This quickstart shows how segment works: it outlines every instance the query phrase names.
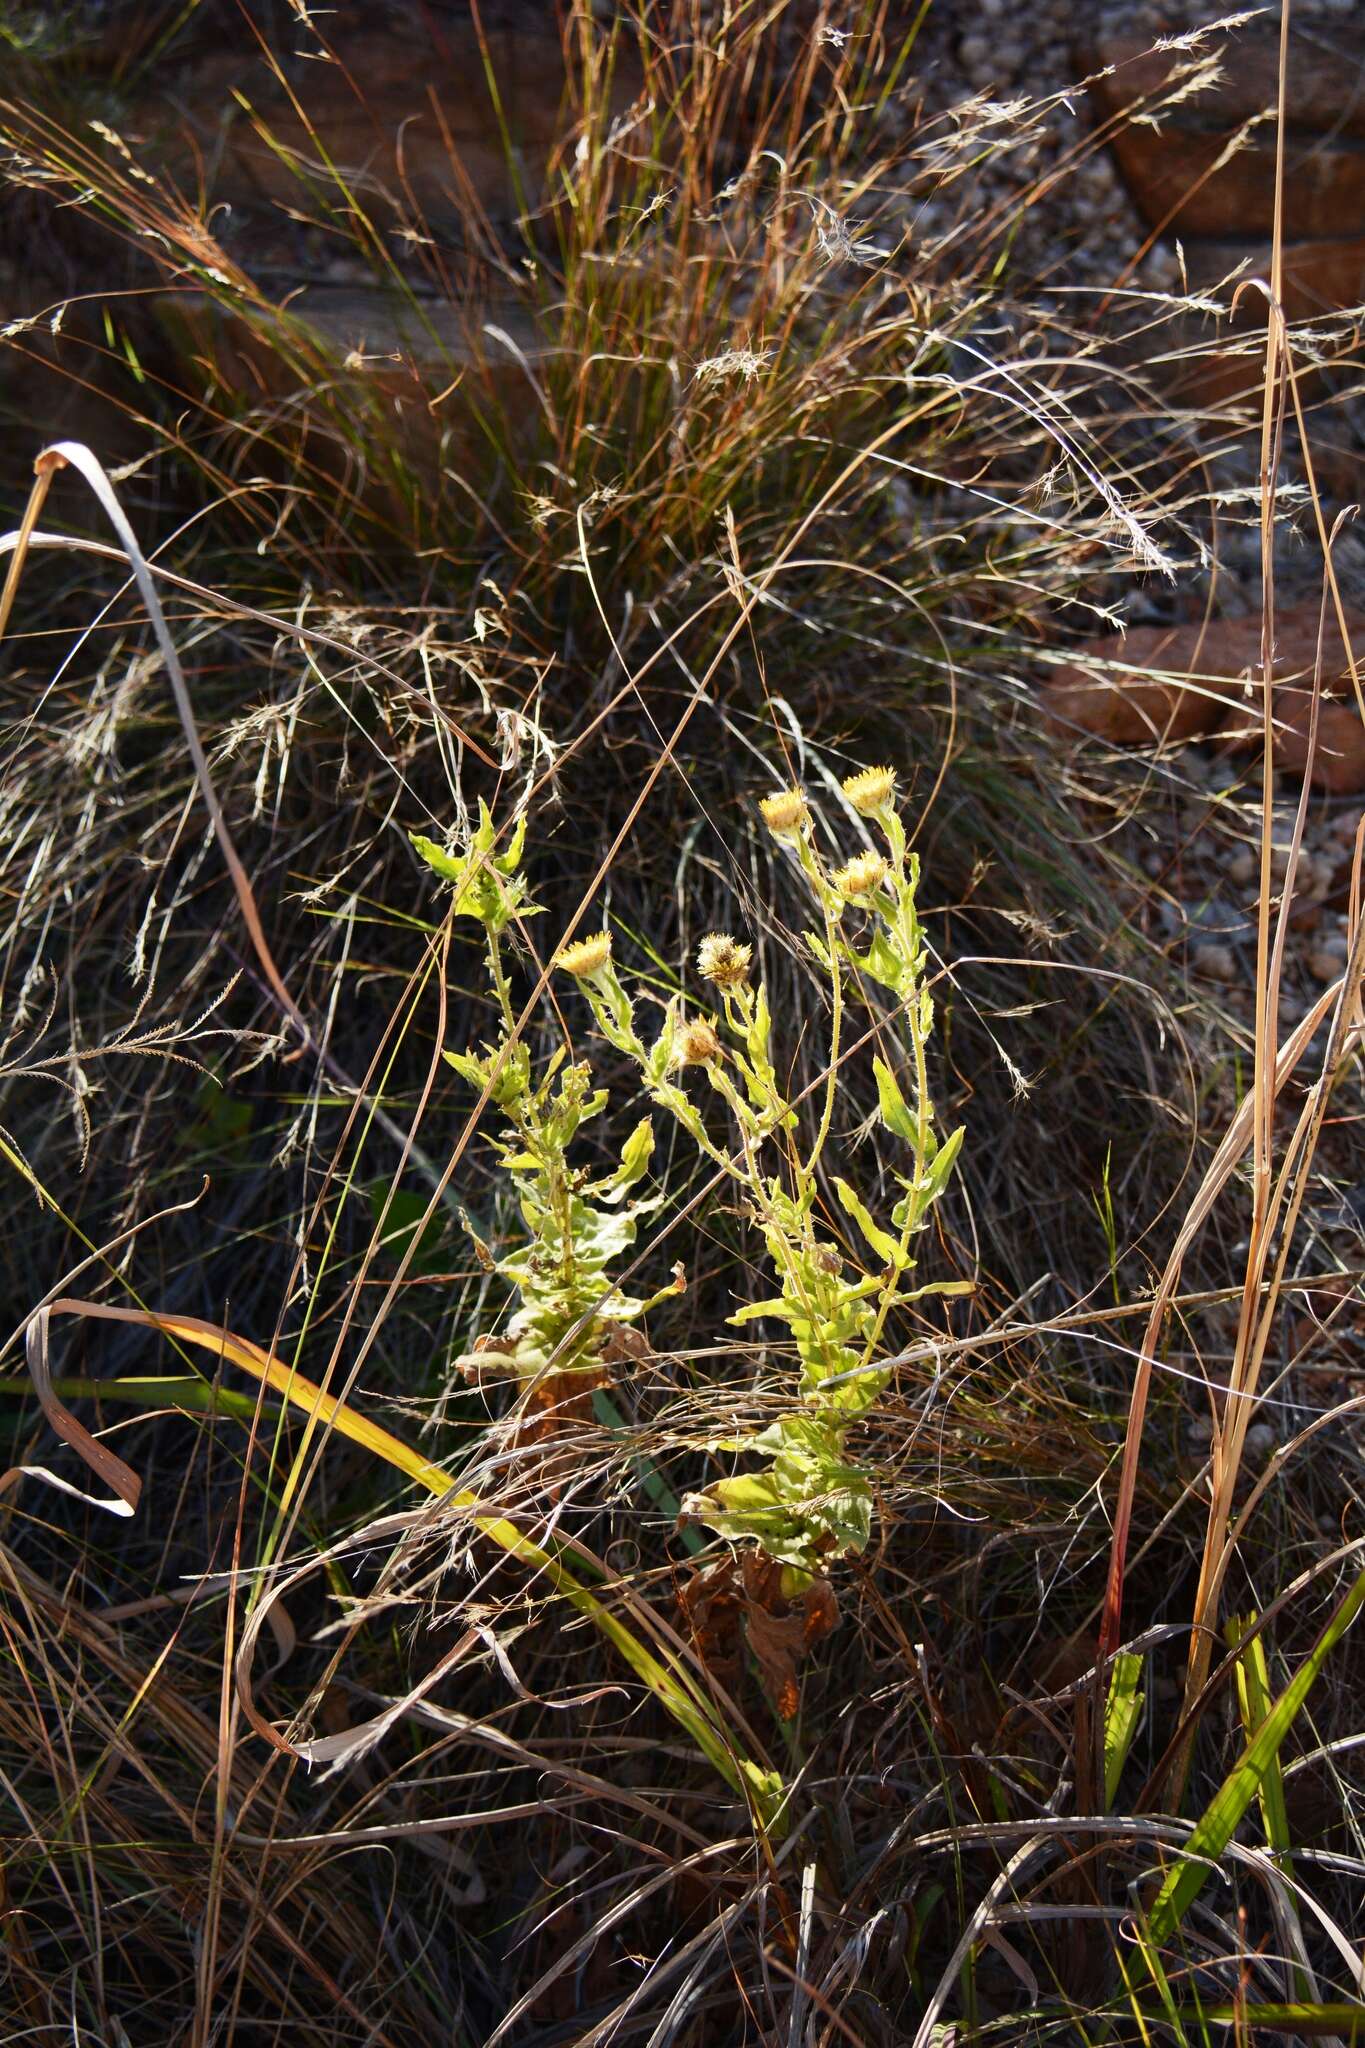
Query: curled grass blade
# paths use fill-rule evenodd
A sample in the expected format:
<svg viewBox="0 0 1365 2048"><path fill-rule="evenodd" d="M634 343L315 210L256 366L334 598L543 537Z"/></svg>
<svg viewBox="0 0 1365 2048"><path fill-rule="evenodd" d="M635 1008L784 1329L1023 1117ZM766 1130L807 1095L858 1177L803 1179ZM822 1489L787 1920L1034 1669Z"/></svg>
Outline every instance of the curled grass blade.
<svg viewBox="0 0 1365 2048"><path fill-rule="evenodd" d="M783 1790L777 1776L737 1752L711 1707L679 1664L656 1657L618 1617L584 1585L557 1554L524 1534L513 1522L488 1510L441 1467L295 1370L293 1366L250 1341L201 1319L63 1297L45 1307L43 1316L70 1315L120 1322L155 1330L176 1342L201 1349L250 1373L257 1381L328 1428L354 1442L435 1497L467 1511L479 1532L514 1558L538 1572L601 1633L697 1745L714 1768L749 1803L758 1823L767 1830L780 1833ZM126 1487L135 1499L141 1483L131 1469L101 1445L97 1470L127 1498ZM120 1484L108 1469L108 1462L124 1468ZM84 1458L88 1454L79 1439L68 1438ZM45 1408L51 1421L55 1399L51 1394Z"/></svg>

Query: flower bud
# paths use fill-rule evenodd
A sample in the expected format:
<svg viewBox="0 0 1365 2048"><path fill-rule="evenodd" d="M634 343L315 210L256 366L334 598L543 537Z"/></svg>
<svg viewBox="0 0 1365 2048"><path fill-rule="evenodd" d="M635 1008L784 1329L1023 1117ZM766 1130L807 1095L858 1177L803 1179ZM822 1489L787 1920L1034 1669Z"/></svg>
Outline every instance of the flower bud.
<svg viewBox="0 0 1365 2048"><path fill-rule="evenodd" d="M682 1023L674 1044L673 1057L678 1065L706 1064L720 1057L722 1049L717 1033L709 1022L701 1019L693 1019Z"/></svg>
<svg viewBox="0 0 1365 2048"><path fill-rule="evenodd" d="M809 822L809 813L805 793L798 785L786 790L780 791L760 800L760 811L769 830L776 838L796 838Z"/></svg>
<svg viewBox="0 0 1365 2048"><path fill-rule="evenodd" d="M856 900L873 895L884 881L888 872L888 862L881 856L871 851L853 857L842 869L835 872L832 878L834 886L846 900Z"/></svg>

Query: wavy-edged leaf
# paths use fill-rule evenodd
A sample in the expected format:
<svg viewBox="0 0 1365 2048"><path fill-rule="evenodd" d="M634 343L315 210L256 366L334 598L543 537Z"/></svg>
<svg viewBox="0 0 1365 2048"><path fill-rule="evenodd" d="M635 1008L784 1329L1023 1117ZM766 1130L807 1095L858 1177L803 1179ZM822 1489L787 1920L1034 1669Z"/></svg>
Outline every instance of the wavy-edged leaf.
<svg viewBox="0 0 1365 2048"><path fill-rule="evenodd" d="M846 1212L854 1218L869 1246L884 1265L897 1272L902 1271L910 1262L910 1255L897 1238L877 1223L849 1183L836 1175L833 1183L840 1202Z"/></svg>

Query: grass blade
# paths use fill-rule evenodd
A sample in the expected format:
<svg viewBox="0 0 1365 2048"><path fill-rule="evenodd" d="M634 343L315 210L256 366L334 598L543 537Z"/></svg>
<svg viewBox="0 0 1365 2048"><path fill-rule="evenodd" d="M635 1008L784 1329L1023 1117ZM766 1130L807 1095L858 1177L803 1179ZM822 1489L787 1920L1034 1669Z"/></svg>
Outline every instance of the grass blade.
<svg viewBox="0 0 1365 2048"><path fill-rule="evenodd" d="M1142 1656L1129 1652L1120 1652L1114 1659L1103 1726L1103 1744L1106 1811L1113 1811L1123 1767L1128 1755L1145 1700L1145 1694L1137 1690L1143 1664Z"/></svg>
<svg viewBox="0 0 1365 2048"><path fill-rule="evenodd" d="M1365 1576L1360 1575L1285 1690L1269 1710L1241 1758L1197 1822L1180 1863L1166 1877L1149 1916L1148 1927L1152 1943L1165 1943L1174 1935L1253 1800L1260 1794L1268 1771L1330 1653L1345 1634L1365 1602Z"/></svg>
<svg viewBox="0 0 1365 2048"><path fill-rule="evenodd" d="M721 1776L746 1799L762 1827L780 1833L783 1789L777 1775L738 1753L708 1701L676 1659L658 1657L579 1580L559 1556L528 1537L509 1520L487 1510L472 1492L460 1488L449 1473L258 1345L199 1318L119 1307L66 1297L45 1306L42 1316L71 1315L128 1323L155 1330L173 1340L202 1349L242 1369L311 1417L362 1447L432 1495L468 1510L478 1531L520 1562L543 1574L556 1591L597 1628L690 1737ZM104 1446L96 1446L104 1461L95 1468L112 1484L116 1482L108 1464L122 1465ZM141 1485L129 1467L122 1487ZM45 1406L51 1421L52 1396Z"/></svg>

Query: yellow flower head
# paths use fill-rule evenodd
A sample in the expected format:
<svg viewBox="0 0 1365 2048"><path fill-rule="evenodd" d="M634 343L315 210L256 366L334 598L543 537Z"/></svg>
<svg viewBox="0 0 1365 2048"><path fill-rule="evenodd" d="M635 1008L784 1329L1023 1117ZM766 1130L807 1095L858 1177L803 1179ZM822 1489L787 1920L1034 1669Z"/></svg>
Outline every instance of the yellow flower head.
<svg viewBox="0 0 1365 2048"><path fill-rule="evenodd" d="M722 1048L716 1032L711 1024L701 1019L694 1019L683 1023L675 1044L674 1057L678 1065L704 1064L719 1058Z"/></svg>
<svg viewBox="0 0 1365 2048"><path fill-rule="evenodd" d="M711 933L703 939L698 950L697 961L698 970L703 977L724 989L736 988L747 978L752 956L752 947L724 933Z"/></svg>
<svg viewBox="0 0 1365 2048"><path fill-rule="evenodd" d="M844 779L842 786L845 795L859 813L870 817L886 805L894 803L896 796L896 773L890 766L876 766L856 771Z"/></svg>
<svg viewBox="0 0 1365 2048"><path fill-rule="evenodd" d="M834 885L845 899L853 900L870 896L881 886L888 873L888 862L881 856L871 851L856 856L832 876Z"/></svg>
<svg viewBox="0 0 1365 2048"><path fill-rule="evenodd" d="M760 808L765 824L774 836L780 838L797 836L809 821L809 813L804 790L797 786L787 790L780 791L760 800Z"/></svg>
<svg viewBox="0 0 1365 2048"><path fill-rule="evenodd" d="M579 979L590 979L610 963L612 950L610 934L604 930L561 948L557 956L556 965Z"/></svg>

